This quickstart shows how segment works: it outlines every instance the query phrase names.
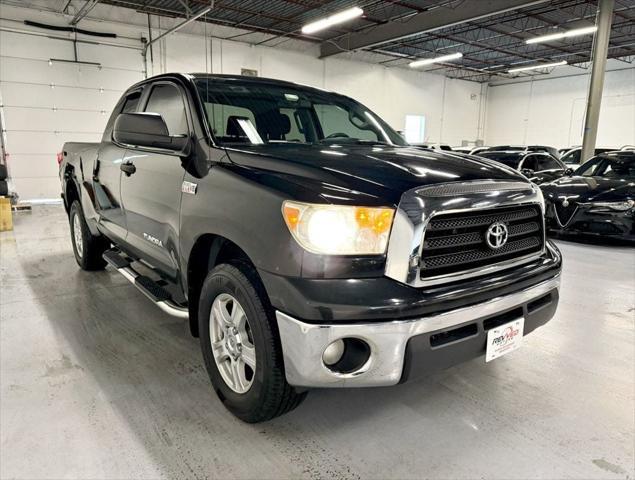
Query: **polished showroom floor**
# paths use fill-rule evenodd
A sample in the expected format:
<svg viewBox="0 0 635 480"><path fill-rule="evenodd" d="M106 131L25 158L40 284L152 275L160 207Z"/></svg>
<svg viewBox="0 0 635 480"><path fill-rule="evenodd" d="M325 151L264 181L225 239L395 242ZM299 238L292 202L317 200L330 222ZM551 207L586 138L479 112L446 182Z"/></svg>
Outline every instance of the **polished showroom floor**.
<svg viewBox="0 0 635 480"><path fill-rule="evenodd" d="M0 308L0 478L13 478L382 478L634 478L635 250L627 247L558 241L565 260L560 308L555 319L528 337L520 350L486 365L481 358L418 382L382 389L313 391L300 409L266 424L246 425L226 412L210 387L196 339L190 336L186 324L161 312L113 269L91 274L79 270L72 256L66 217L61 206L49 206L15 216L15 231L0 234L1 264Z"/></svg>

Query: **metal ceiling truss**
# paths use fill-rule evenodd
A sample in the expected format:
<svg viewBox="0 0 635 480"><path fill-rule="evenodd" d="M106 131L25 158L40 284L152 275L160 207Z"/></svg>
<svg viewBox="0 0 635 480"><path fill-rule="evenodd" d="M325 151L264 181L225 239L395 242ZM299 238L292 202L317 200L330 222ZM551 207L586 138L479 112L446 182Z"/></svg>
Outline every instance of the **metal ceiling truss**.
<svg viewBox="0 0 635 480"><path fill-rule="evenodd" d="M322 53L328 55L342 51L361 49L377 54L377 62L389 66L403 66L415 59L431 57L460 51L464 56L456 62L435 65L425 70L441 72L450 77L482 82L511 76L506 71L514 67L564 60L575 66L586 68L590 60L593 38L588 36L546 43L526 44L526 39L559 30L593 25L597 10L597 0L327 0L214 0L212 10L199 20L239 28L245 31L227 38L238 38L245 42L276 46L290 39L300 39L321 44ZM635 0L615 0L614 17L608 53L609 57L632 63L635 56ZM101 0L101 3L130 8L153 15L188 18L210 5L210 0ZM301 27L307 23L356 5L364 9L364 17L308 36L301 33ZM518 74L523 76L544 75L547 70L542 69ZM85 0L86 9L97 1Z"/></svg>

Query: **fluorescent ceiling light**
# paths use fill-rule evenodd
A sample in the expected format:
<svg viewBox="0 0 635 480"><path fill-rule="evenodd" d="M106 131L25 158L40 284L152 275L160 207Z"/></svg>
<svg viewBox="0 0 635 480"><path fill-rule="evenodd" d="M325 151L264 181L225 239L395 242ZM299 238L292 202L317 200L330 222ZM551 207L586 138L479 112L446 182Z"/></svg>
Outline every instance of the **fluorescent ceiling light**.
<svg viewBox="0 0 635 480"><path fill-rule="evenodd" d="M565 38L589 34L593 33L597 30L597 26L594 26L575 29L557 33L544 35L542 36L531 38L526 40L526 44L530 44L553 41L558 40Z"/></svg>
<svg viewBox="0 0 635 480"><path fill-rule="evenodd" d="M511 69L508 70L508 73L511 73L531 70L540 69L559 66L568 64L566 63L568 62L564 60L558 62L543 64L539 64L531 66L515 68Z"/></svg>
<svg viewBox="0 0 635 480"><path fill-rule="evenodd" d="M357 6L352 8L348 9L332 15L323 19L310 23L302 27L302 33L307 34L313 33L330 27L331 26L345 22L361 16L363 14L363 10Z"/></svg>
<svg viewBox="0 0 635 480"><path fill-rule="evenodd" d="M409 64L410 68L414 68L431 64L453 60L461 58L464 55L460 52L455 53L433 58L431 58L414 61Z"/></svg>

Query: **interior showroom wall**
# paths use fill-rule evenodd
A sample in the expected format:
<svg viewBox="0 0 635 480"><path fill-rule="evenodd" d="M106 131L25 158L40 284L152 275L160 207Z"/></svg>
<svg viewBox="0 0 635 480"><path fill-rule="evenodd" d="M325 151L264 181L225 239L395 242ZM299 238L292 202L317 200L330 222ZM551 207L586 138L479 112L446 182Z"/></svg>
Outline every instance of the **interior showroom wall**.
<svg viewBox="0 0 635 480"><path fill-rule="evenodd" d="M492 83L488 88L486 131L486 144L503 144L510 142L520 144L546 144L564 147L582 145L582 134L590 71L583 68L570 66L560 70L555 78L530 80L512 84ZM628 63L616 60L609 60L606 74L597 142L598 147L619 147L625 144L635 144L635 68Z"/></svg>
<svg viewBox="0 0 635 480"><path fill-rule="evenodd" d="M83 61L98 62L100 66L80 65L52 60L73 58L73 42L51 39L56 35L23 24L22 17L44 23L60 22L62 15L4 5L0 33L0 77L8 151L10 155L13 179L22 199L47 199L60 197L56 163L52 161L66 138L89 142L99 140L112 108L124 89L145 77L140 38L148 36L147 17L130 12L126 18L107 18L120 13L98 5L91 14L91 18L102 16L108 19L103 21L83 20L84 29L118 34L116 39L95 39L96 45L77 43L77 57ZM482 136L486 88L479 83L450 79L440 75L394 68L337 58L322 60L317 58L317 47L305 42L289 41L278 48L250 45L235 41L204 37L229 33L231 29L220 26L193 25L171 35L154 46L148 54L148 76L171 71L240 74L242 69L257 70L259 76L284 79L346 94L367 105L398 130L404 129L405 115L424 115L426 124L426 140L460 145L463 140L473 142ZM164 19L160 30L155 16L152 32L155 37L176 22ZM32 141L32 132L37 132L40 140L36 145ZM10 30L31 31L35 35L27 35Z"/></svg>
<svg viewBox="0 0 635 480"><path fill-rule="evenodd" d="M216 25L190 25L158 42L148 54L147 65L143 63L141 37L148 37L147 17L130 11L124 19L116 9L97 5L90 17L103 17L104 21L84 20L83 29L117 34L117 39L95 39L95 44L77 43L77 57L83 61L97 62L98 66L84 65L55 61L74 57L73 43L37 28L24 25L21 19L26 16L33 21L52 24L63 19L59 14L4 5L0 33L0 77L4 119L13 180L23 200L58 198L57 165L52 161L66 138L89 142L99 139L112 108L125 88L149 75L173 71L240 74L243 69L257 70L259 76L284 79L346 94L367 105L398 130L403 130L406 115L425 116L425 141L459 145L480 140L487 144L511 144L546 143L564 147L581 144L588 73L579 67L569 67L565 76L510 84L498 83L490 85L449 78L441 75L338 58L319 59L315 45L294 40L285 41L280 47L257 46L216 37L225 36L234 29ZM620 146L625 143L635 143L633 108L635 100L635 68L623 62L609 60L597 145ZM176 22L154 16L152 33L155 38ZM32 141L33 132L38 132L38 143Z"/></svg>

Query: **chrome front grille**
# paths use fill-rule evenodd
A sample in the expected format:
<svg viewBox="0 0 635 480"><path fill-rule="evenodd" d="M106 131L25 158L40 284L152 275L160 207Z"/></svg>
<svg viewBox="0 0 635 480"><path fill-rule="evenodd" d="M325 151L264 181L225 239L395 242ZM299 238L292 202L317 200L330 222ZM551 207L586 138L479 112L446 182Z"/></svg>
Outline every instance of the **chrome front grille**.
<svg viewBox="0 0 635 480"><path fill-rule="evenodd" d="M539 188L529 182L490 180L456 182L418 187L404 192L400 200L393 223L387 249L385 276L414 287L425 287L490 274L500 270L514 267L533 260L545 251L543 208L544 202ZM494 222L503 222L508 232L507 244L493 251L484 244L485 232Z"/></svg>
<svg viewBox="0 0 635 480"><path fill-rule="evenodd" d="M461 272L490 266L497 263L527 256L542 251L544 247L544 237L541 207L534 205L524 205L446 214L437 214L431 218L425 230L419 265L420 278L424 280L444 275L453 275ZM502 222L507 228L507 240L503 247L495 249L488 246L485 238L488 227L496 222Z"/></svg>

